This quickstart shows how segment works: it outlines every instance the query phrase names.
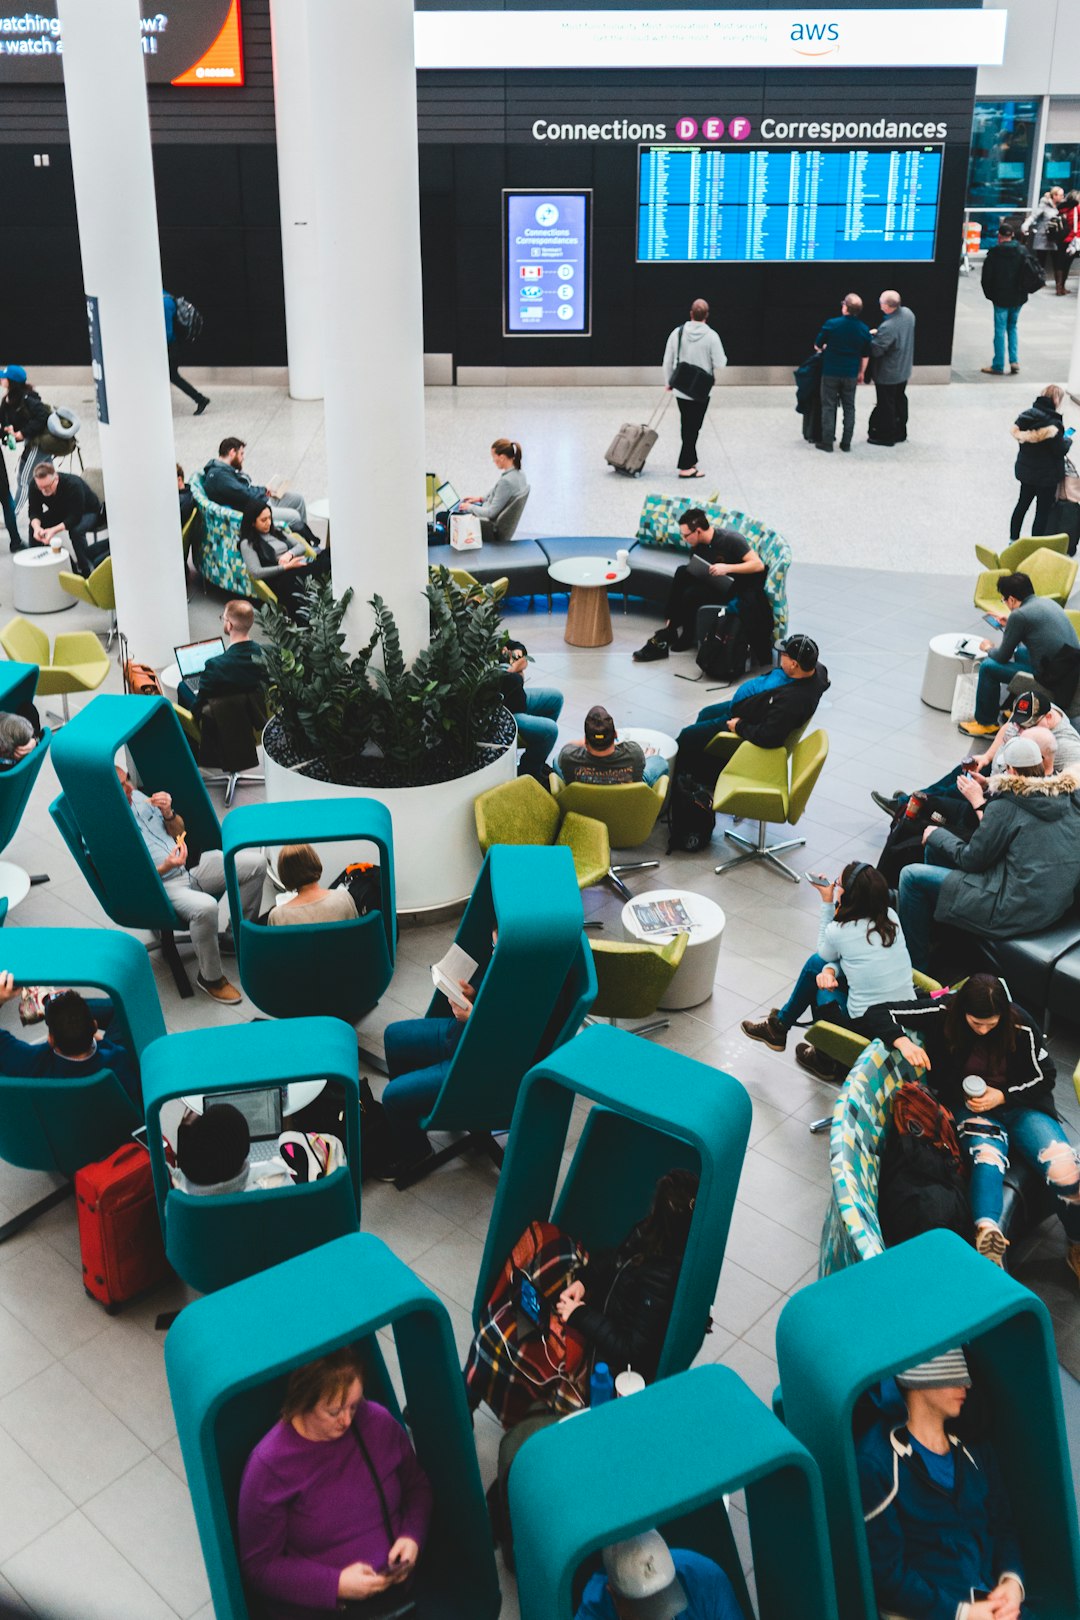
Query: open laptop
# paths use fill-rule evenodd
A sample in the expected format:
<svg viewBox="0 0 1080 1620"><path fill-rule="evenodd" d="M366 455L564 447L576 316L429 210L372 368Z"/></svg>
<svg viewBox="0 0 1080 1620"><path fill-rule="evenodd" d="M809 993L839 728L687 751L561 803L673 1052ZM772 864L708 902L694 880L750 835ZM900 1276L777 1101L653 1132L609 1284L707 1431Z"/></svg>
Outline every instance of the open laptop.
<svg viewBox="0 0 1080 1620"><path fill-rule="evenodd" d="M216 1093L206 1096L204 1105L229 1104L237 1109L247 1120L251 1139L250 1158L252 1162L261 1162L277 1156L277 1141L282 1129L282 1097L280 1087L266 1089Z"/></svg>
<svg viewBox="0 0 1080 1620"><path fill-rule="evenodd" d="M194 693L198 691L201 673L210 659L225 652L224 640L218 636L174 647L174 653L180 674Z"/></svg>
<svg viewBox="0 0 1080 1620"><path fill-rule="evenodd" d="M439 486L436 492L437 498L444 510L449 514L456 510L460 502L460 497L450 482L446 481Z"/></svg>

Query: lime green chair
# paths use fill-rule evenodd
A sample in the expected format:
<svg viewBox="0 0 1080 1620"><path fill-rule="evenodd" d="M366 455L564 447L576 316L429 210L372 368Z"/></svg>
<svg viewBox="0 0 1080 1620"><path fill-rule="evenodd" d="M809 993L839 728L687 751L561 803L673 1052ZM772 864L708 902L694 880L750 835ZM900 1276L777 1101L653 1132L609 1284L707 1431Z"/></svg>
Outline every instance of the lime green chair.
<svg viewBox="0 0 1080 1620"><path fill-rule="evenodd" d="M533 777L523 776L488 791L475 800L474 809L478 841L485 856L494 845L558 845L570 848L579 889L598 885L608 877L610 866L610 845L606 826L600 821L575 813L562 815L555 801Z"/></svg>
<svg viewBox="0 0 1080 1620"><path fill-rule="evenodd" d="M36 695L40 697L62 695L63 723L70 721L68 698L70 693L95 691L101 686L109 673L110 661L95 633L87 631L57 635L51 651L48 634L26 619L16 616L0 632L0 645L10 660L39 665Z"/></svg>
<svg viewBox="0 0 1080 1620"><path fill-rule="evenodd" d="M799 741L789 755L786 747L762 749L746 741L740 745L717 782L714 797L714 810L759 821L757 842L726 828L724 836L744 852L714 869L719 874L749 861L763 861L795 884L801 880L779 857L779 852L803 846L805 839L797 838L770 845L766 843L768 823L796 824L801 818L828 756L828 735L820 729Z"/></svg>
<svg viewBox="0 0 1080 1620"><path fill-rule="evenodd" d="M705 748L706 755L721 760L721 771L725 770L736 750L741 746L742 742L737 733L724 729L718 731ZM806 731L809 719L785 738L782 746L790 754Z"/></svg>
<svg viewBox="0 0 1080 1620"><path fill-rule="evenodd" d="M504 575L484 586L467 570L459 568L449 568L447 572L456 585L463 590L472 590L482 596L486 590L490 590L492 596L495 601L500 601L506 596L509 586L509 577ZM438 569L432 568L429 572L432 583L437 583Z"/></svg>
<svg viewBox="0 0 1080 1620"><path fill-rule="evenodd" d="M113 565L111 556L106 556L87 577L63 569L58 576L61 588L68 594L92 606L110 612L110 619L105 650L110 649L117 632L115 595L113 577Z"/></svg>
<svg viewBox="0 0 1080 1620"><path fill-rule="evenodd" d="M650 837L667 796L670 778L664 774L653 786L644 782L606 785L573 782L568 784L553 771L549 777L551 792L561 815L587 817L606 825L610 847L619 849L638 847ZM606 878L625 900L633 898L620 874L659 866L658 859L626 863L611 863Z"/></svg>
<svg viewBox="0 0 1080 1620"><path fill-rule="evenodd" d="M1002 570L1006 572L1025 571L1024 566L1028 558L1035 552L1041 549L1064 555L1068 552L1069 538L1067 534L1020 538L1005 546L999 554L989 548L976 543L975 550L978 559L985 570Z"/></svg>
<svg viewBox="0 0 1080 1620"><path fill-rule="evenodd" d="M1001 613L1002 601L998 589L999 580L1008 572L1021 571L1030 579L1036 595L1050 598L1064 607L1073 589L1079 565L1077 561L1040 546L1030 553L1019 570L997 569L981 574L976 585L974 598L975 606L982 612Z"/></svg>
<svg viewBox="0 0 1080 1620"><path fill-rule="evenodd" d="M598 988L591 1019L605 1019L615 1027L620 1018L648 1018L655 1013L683 958L690 936L683 931L661 947L645 943L590 940ZM669 1027L669 1020L661 1019L632 1029L628 1033L644 1035Z"/></svg>

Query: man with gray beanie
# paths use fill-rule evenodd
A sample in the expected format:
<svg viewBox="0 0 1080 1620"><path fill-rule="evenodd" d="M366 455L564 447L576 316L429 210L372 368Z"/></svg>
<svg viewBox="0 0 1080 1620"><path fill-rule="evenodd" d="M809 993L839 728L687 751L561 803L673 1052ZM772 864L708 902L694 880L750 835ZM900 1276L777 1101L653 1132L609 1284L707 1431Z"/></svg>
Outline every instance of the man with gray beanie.
<svg viewBox="0 0 1080 1620"><path fill-rule="evenodd" d="M963 1441L956 1427L972 1382L963 1349L953 1349L895 1376L907 1422L883 1418L858 1441L856 1457L875 1595L883 1620L1019 1620L1025 1595L1020 1554L1008 1498L993 1452L985 1442Z"/></svg>
<svg viewBox="0 0 1080 1620"><path fill-rule="evenodd" d="M727 1575L710 1559L690 1550L670 1549L657 1530L652 1530L602 1549L604 1572L595 1574L587 1585L575 1620L698 1620L742 1620L742 1613Z"/></svg>

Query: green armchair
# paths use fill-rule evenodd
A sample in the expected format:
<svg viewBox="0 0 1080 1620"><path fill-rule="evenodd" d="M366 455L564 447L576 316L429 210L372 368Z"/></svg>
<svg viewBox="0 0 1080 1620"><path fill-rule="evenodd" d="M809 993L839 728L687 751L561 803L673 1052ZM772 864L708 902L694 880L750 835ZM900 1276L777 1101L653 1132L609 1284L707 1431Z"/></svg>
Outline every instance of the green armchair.
<svg viewBox="0 0 1080 1620"><path fill-rule="evenodd" d="M655 1013L683 958L689 941L689 933L681 932L663 946L644 943L590 940L597 977L598 990L589 1020L605 1019L615 1027L620 1018L648 1018ZM628 1033L644 1035L668 1028L670 1020L660 1019L631 1029Z"/></svg>
<svg viewBox="0 0 1080 1620"><path fill-rule="evenodd" d="M1068 553L1069 538L1067 534L1020 538L1012 542L999 553L979 544L975 545L976 556L984 569L993 571L1002 570L1006 572L1022 571L1027 560L1033 553L1041 549L1063 555Z"/></svg>
<svg viewBox="0 0 1080 1620"><path fill-rule="evenodd" d="M51 651L48 635L36 625L21 617L15 617L0 632L0 645L10 660L39 666L35 696L40 697L58 695L62 697L63 722L71 720L67 696L72 693L96 691L109 674L110 661L96 634L87 630L57 635Z"/></svg>
<svg viewBox="0 0 1080 1620"><path fill-rule="evenodd" d="M107 556L86 577L68 570L61 570L58 577L61 588L68 594L89 605L110 612L110 621L107 633L106 650L111 649L113 640L117 633L116 606L111 555Z"/></svg>
<svg viewBox="0 0 1080 1620"><path fill-rule="evenodd" d="M553 798L564 816L572 814L597 820L606 826L610 846L616 849L638 847L650 837L666 798L670 779L666 774L651 786L643 782L610 785L567 783L556 773L552 772L549 779ZM659 866L658 859L626 863L611 863L606 878L623 898L629 900L632 894L622 879L621 873Z"/></svg>
<svg viewBox="0 0 1080 1620"><path fill-rule="evenodd" d="M1078 571L1077 561L1040 545L1028 555L1018 569L997 568L981 574L976 584L974 596L975 606L982 612L997 613L1001 612L1001 598L998 591L999 580L1008 572L1021 571L1029 577L1037 595L1049 598L1064 607L1072 591Z"/></svg>
<svg viewBox="0 0 1080 1620"><path fill-rule="evenodd" d="M610 869L610 847L607 829L602 822L574 812L562 814L554 799L531 777L524 775L481 794L473 804L479 844L484 855L495 845L564 845L571 850L579 890L597 885L607 879Z"/></svg>
<svg viewBox="0 0 1080 1620"><path fill-rule="evenodd" d="M749 861L762 860L792 882L799 883L800 877L778 858L781 851L803 846L805 839L798 838L767 845L767 826L769 822L795 825L800 820L825 763L829 750L828 735L821 729L800 740L789 753L787 747L766 750L747 742L741 744L717 782L714 797L714 810L759 821L756 843L728 828L723 836L744 852L714 869L719 874Z"/></svg>

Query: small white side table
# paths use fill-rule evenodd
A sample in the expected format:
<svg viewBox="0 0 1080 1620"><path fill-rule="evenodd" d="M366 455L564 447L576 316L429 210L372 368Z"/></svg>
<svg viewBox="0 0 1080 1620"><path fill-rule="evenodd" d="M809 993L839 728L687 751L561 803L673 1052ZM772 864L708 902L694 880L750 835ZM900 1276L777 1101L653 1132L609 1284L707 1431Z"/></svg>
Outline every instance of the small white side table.
<svg viewBox="0 0 1080 1620"><path fill-rule="evenodd" d="M963 632L935 635L929 643L920 700L927 706L947 713L951 710L956 678L960 673L970 673L976 666L978 659L974 653L966 655L957 651L958 644L966 639ZM971 644L979 638L971 637Z"/></svg>
<svg viewBox="0 0 1080 1620"><path fill-rule="evenodd" d="M694 925L690 932L687 949L667 991L658 1004L663 1010L682 1010L702 1004L712 996L722 934L726 921L724 910L709 898L695 892L664 889L642 893L624 906L620 917L625 938L634 941L662 945L669 941L671 934L651 934L641 929L633 910L633 905L663 900L680 900Z"/></svg>
<svg viewBox="0 0 1080 1620"><path fill-rule="evenodd" d="M678 748L676 739L658 730L641 727L618 727L618 739L637 742L645 751L651 747L659 755L666 759L670 770L673 770Z"/></svg>
<svg viewBox="0 0 1080 1620"><path fill-rule="evenodd" d="M630 568L614 559L603 559L595 557L567 558L549 565L548 575L557 583L570 587L570 600L564 639L568 644L583 647L596 647L610 644L613 639L607 591L609 587L620 583L630 576Z"/></svg>
<svg viewBox="0 0 1080 1620"><path fill-rule="evenodd" d="M9 913L26 898L31 886L31 879L28 873L16 864L6 861L0 861L0 897L7 900Z"/></svg>
<svg viewBox="0 0 1080 1620"><path fill-rule="evenodd" d="M65 592L59 582L59 571L71 568L70 558L65 550L54 552L49 546L34 546L17 552L12 557L15 572L13 578L13 606L19 613L46 614L67 610L75 606L76 598Z"/></svg>
<svg viewBox="0 0 1080 1620"><path fill-rule="evenodd" d="M182 678L180 672L178 664L174 661L159 671L159 678L164 693L171 702L178 702L178 687Z"/></svg>

